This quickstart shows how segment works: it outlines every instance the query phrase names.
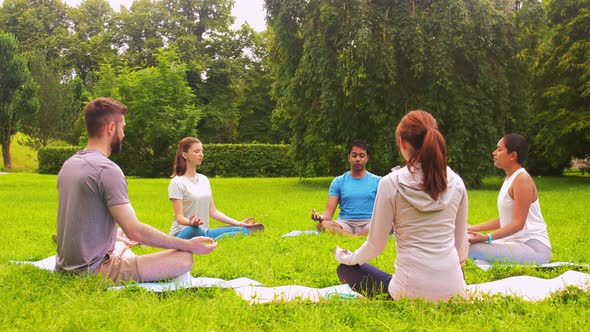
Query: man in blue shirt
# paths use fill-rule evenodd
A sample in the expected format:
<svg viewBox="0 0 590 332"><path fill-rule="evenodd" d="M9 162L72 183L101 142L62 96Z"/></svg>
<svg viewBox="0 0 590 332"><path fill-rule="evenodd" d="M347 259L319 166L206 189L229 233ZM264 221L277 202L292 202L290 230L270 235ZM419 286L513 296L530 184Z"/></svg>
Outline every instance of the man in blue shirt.
<svg viewBox="0 0 590 332"><path fill-rule="evenodd" d="M350 163L351 169L333 180L330 186L327 204L323 213L319 214L316 209L312 209L312 219L319 222L317 226L318 229L338 234L344 234L360 236L368 233L373 207L378 185L381 177L373 174L366 170L366 164L369 158L368 145L361 141L354 141L350 144L348 158ZM332 220L335 211L338 204L340 207L340 212L337 220Z"/></svg>

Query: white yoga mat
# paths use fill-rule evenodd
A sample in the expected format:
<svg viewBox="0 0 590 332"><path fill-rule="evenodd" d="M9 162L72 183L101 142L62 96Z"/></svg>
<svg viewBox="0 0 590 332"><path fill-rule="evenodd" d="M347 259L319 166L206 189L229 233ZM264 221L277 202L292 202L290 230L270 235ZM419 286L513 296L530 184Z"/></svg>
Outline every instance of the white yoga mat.
<svg viewBox="0 0 590 332"><path fill-rule="evenodd" d="M320 233L316 230L294 230L281 236L282 238L289 237L294 237L302 235L317 235Z"/></svg>
<svg viewBox="0 0 590 332"><path fill-rule="evenodd" d="M550 262L552 263L541 264L529 265L525 265L527 266L537 268L545 268L549 269L561 266L582 267L589 267L590 264L577 264L569 262ZM476 266L485 271L487 271L493 267L493 265L486 262L487 261L483 261L475 260ZM517 264L508 264L500 263L501 266L508 266L506 267L515 266L524 266Z"/></svg>
<svg viewBox="0 0 590 332"><path fill-rule="evenodd" d="M296 285L292 285L272 287L265 287L257 281L244 277L231 280L203 277L196 278L187 273L169 281L141 283L109 287L109 289L118 290L128 287L141 287L151 291L158 292L170 291L185 288L210 287L233 288L240 297L253 304L259 304L277 301L284 302L299 300L318 302L324 299L337 298L343 300L359 298L363 296L355 292L347 284L327 287L319 289ZM538 301L550 297L552 293L565 290L571 285L587 292L590 288L590 274L574 271L567 271L559 276L552 279L546 279L528 276L517 276L479 284L467 285L467 290L472 296L479 297L483 295L493 295L516 296L528 301ZM55 264L55 255L45 259L33 262L25 261L12 261L18 264L29 264L53 272ZM557 262L548 267L552 267L564 265L577 265L572 263Z"/></svg>
<svg viewBox="0 0 590 332"><path fill-rule="evenodd" d="M337 298L342 300L355 299L363 296L353 291L347 283L342 285L327 287L320 289L294 285L287 286L269 287L252 286L240 287L235 289L236 293L252 304L263 304L277 301L284 302L289 302L295 300L307 300L313 302L318 302L323 299Z"/></svg>
<svg viewBox="0 0 590 332"><path fill-rule="evenodd" d="M588 292L590 285L590 275L581 272L573 271L567 271L559 276L552 279L546 279L528 276L517 276L479 284L467 285L468 292L474 296L481 296L482 294L491 295L500 294L506 296L514 296L523 298L525 300L533 302L542 300L551 296L552 293L565 290L568 286L574 286Z"/></svg>
<svg viewBox="0 0 590 332"><path fill-rule="evenodd" d="M346 284L318 289L303 286L293 285L274 287L263 287L260 282L244 277L230 280L226 280L218 278L202 277L194 278L188 273L168 281L152 282L134 283L118 286L112 286L107 289L120 290L127 287L140 287L153 292L160 292L171 291L185 288L210 287L231 288L235 290L238 295L251 304L258 304L267 303L275 301L284 302L299 300L318 302L321 300L334 298L341 299L352 299L362 297L361 295L353 291L350 286ZM54 272L56 255L37 261L13 261L13 263L20 264L29 264L48 271Z"/></svg>

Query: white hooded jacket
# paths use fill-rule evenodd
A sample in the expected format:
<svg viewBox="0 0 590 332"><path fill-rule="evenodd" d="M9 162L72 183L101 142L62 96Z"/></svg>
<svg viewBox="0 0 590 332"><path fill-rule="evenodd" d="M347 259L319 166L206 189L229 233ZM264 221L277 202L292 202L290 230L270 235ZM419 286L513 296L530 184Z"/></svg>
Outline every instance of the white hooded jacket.
<svg viewBox="0 0 590 332"><path fill-rule="evenodd" d="M431 301L446 300L453 296L465 296L465 283L461 267L467 257L468 250L467 227L467 216L468 204L466 188L461 178L447 167L447 188L437 201L421 189L422 173L420 167L413 175L407 167L401 168L397 167L380 181L375 202L368 238L362 246L353 253L343 251L337 252L336 259L341 263L348 265L364 264L381 253L387 244L388 235L393 226L395 230L397 256L395 263L395 273L389 285L389 291L393 298L423 298Z"/></svg>

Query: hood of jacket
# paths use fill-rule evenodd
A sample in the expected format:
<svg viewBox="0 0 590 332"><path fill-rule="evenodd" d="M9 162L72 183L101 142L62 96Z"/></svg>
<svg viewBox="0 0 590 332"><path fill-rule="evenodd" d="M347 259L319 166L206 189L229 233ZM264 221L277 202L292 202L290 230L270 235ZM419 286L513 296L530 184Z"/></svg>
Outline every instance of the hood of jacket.
<svg viewBox="0 0 590 332"><path fill-rule="evenodd" d="M400 168L399 166L391 170L397 174L396 189L404 198L418 210L424 212L437 211L444 210L451 202L454 196L453 194L458 190L464 190L465 186L461 178L447 166L447 188L436 201L429 194L422 190L421 185L423 174L419 164L413 174L406 167Z"/></svg>

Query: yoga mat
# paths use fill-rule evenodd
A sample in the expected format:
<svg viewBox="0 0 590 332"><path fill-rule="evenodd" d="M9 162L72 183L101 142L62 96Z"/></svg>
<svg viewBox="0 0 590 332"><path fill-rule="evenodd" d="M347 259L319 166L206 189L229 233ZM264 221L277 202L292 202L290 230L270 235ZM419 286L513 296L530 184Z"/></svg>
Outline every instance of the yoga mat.
<svg viewBox="0 0 590 332"><path fill-rule="evenodd" d="M304 300L314 302L335 298L345 300L358 298L363 296L353 291L347 284L318 289L296 285L291 285L275 287L263 287L260 282L244 277L228 280L218 278L204 277L192 277L188 271L187 273L171 280L155 282L129 283L129 284L107 287L111 290L121 290L128 287L140 287L152 292L163 292L189 288L210 287L231 288L235 290L238 295L251 304L260 304L278 301L285 302L299 300ZM13 261L13 263L20 264L28 264L52 272L54 271L56 256L51 256L42 260L36 261Z"/></svg>
<svg viewBox="0 0 590 332"><path fill-rule="evenodd" d="M561 266L584 267L589 267L590 264L577 264L569 262L551 262L553 263L539 264L527 265L503 263L496 263L502 266L510 267L513 266L523 266L546 269L549 269ZM479 261L475 260L476 266L485 271L486 271L492 268L493 264L490 264L484 261Z"/></svg>
<svg viewBox="0 0 590 332"><path fill-rule="evenodd" d="M184 288L209 287L232 288L240 296L251 304L260 304L274 302L286 302L300 300L315 302L330 299L349 300L363 297L355 292L346 284L320 288L314 288L297 285L290 285L271 287L265 287L259 282L245 277L229 280L207 277L192 277L189 272L172 280L157 282L131 283L125 285L108 287L112 290L120 290L126 287L141 287L147 290L157 292L171 291ZM484 295L516 296L528 301L539 301L550 297L552 293L565 290L572 285L587 292L590 288L590 274L569 270L559 276L551 279L546 279L528 276L517 276L479 284L467 285L467 292L474 297L480 297ZM32 262L26 261L12 261L17 264L29 264L50 271L54 271L55 261L55 255L41 260ZM562 262L556 262L539 266L546 268L566 265L571 266L582 266L577 264Z"/></svg>
<svg viewBox="0 0 590 332"><path fill-rule="evenodd" d="M570 286L574 286L588 292L590 285L590 275L581 272L573 271L567 271L559 276L552 279L546 279L528 276L517 276L479 284L467 285L467 290L472 296L491 295L500 294L506 296L512 296L519 297L527 301L535 302L550 297L552 293L565 290Z"/></svg>
<svg viewBox="0 0 590 332"><path fill-rule="evenodd" d="M317 235L320 233L316 230L294 230L281 236L282 238L289 237L294 237L302 235Z"/></svg>

